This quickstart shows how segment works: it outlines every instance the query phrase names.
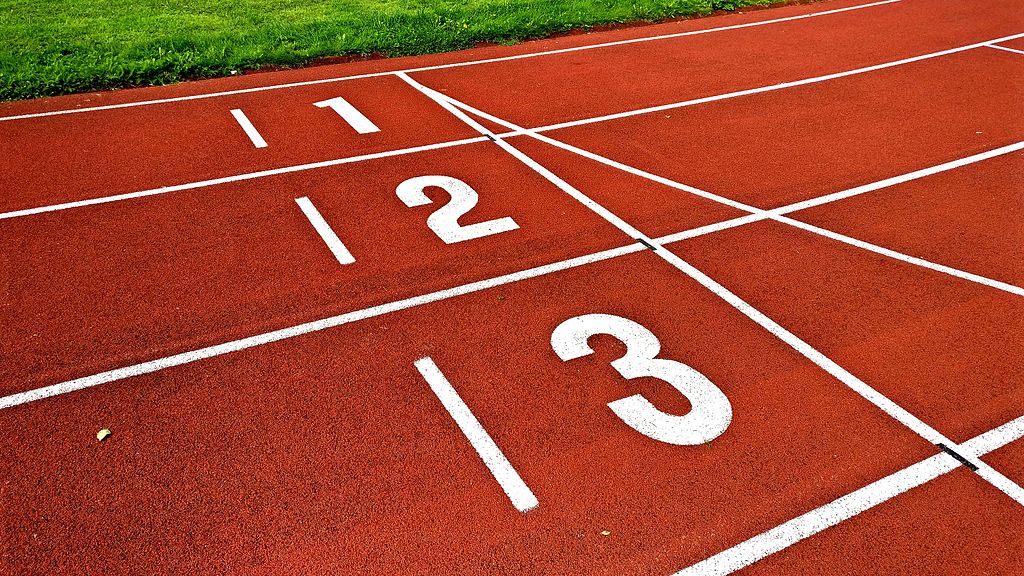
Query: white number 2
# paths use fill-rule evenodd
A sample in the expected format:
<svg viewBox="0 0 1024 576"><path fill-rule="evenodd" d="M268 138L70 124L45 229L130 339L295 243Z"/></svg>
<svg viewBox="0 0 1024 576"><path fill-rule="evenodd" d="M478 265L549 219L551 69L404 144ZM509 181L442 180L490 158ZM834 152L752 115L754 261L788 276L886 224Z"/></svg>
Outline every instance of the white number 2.
<svg viewBox="0 0 1024 576"><path fill-rule="evenodd" d="M446 245L518 229L518 225L510 216L464 226L458 224L458 219L475 207L478 201L478 193L466 183L453 177L432 175L411 178L401 183L396 190L398 197L409 207L423 206L432 203L423 191L429 187L437 187L446 191L452 199L448 203L431 214L427 220L427 225Z"/></svg>
<svg viewBox="0 0 1024 576"><path fill-rule="evenodd" d="M732 417L731 404L723 392L702 374L693 368L677 361L657 358L661 348L659 339L645 327L631 320L619 316L604 314L589 314L571 318L561 323L551 334L551 347L564 362L594 353L587 343L589 337L598 334L612 335L627 346L626 354L610 364L625 378L655 377L671 385L688 399L692 407L690 412L682 416L669 414L659 410L639 393L607 404L615 414L633 429L653 439L675 445L696 445L709 442L722 434L730 424Z"/></svg>

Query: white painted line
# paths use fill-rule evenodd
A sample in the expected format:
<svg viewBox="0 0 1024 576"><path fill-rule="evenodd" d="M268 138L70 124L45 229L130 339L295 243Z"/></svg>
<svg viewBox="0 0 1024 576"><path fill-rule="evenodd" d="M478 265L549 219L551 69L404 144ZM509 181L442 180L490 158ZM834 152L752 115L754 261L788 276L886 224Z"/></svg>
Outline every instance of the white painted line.
<svg viewBox="0 0 1024 576"><path fill-rule="evenodd" d="M399 74L401 78L473 128L486 136L513 156L629 236L654 247L653 252L722 299L773 335L899 422L933 444L943 444L959 452L958 445L896 403L861 380L813 347L708 276L560 178L503 139L499 139L485 127L469 117L456 105L454 100L421 84L404 74ZM1024 489L1003 477L982 461L965 455L978 469L979 474L993 483L998 488L1024 506Z"/></svg>
<svg viewBox="0 0 1024 576"><path fill-rule="evenodd" d="M429 293L378 305L244 338L160 358L11 395L0 397L0 410L39 400L166 369L324 330L338 326L407 309L499 286L593 263L644 250L644 246L638 242L617 248L590 254Z"/></svg>
<svg viewBox="0 0 1024 576"><path fill-rule="evenodd" d="M317 102L313 105L320 108L331 108L359 134L365 134L379 132L379 128L357 109L342 97L336 97L325 101Z"/></svg>
<svg viewBox="0 0 1024 576"><path fill-rule="evenodd" d="M298 87L367 78L386 76L401 72L407 73L469 66L538 57L637 43L662 40L766 25L840 13L899 2L901 0L884 0L865 4L795 16L742 24L625 40L537 52L532 53L413 68L395 71L380 72L264 86L169 98L146 100L135 102L88 107L0 117L0 122L14 120L89 112L177 102L264 91Z"/></svg>
<svg viewBox="0 0 1024 576"><path fill-rule="evenodd" d="M929 481L958 468L959 464L950 454L940 453L881 479L732 547L674 574L674 576L706 576L730 574L853 517ZM962 453L977 458L1024 436L1024 416L961 444Z"/></svg>
<svg viewBox="0 0 1024 576"><path fill-rule="evenodd" d="M813 84L917 62L987 46L994 42L1000 42L1024 37L1023 33L986 41L898 60L851 70L771 85L673 103L582 119L543 126L533 129L540 132L554 130L670 110L701 104L784 89Z"/></svg>
<svg viewBox="0 0 1024 576"><path fill-rule="evenodd" d="M95 205L206 187L211 186L256 179L264 177L303 171L402 155L487 141L486 137L476 137L382 152L266 170L176 185L167 186L135 192L102 197L0 213L0 220Z"/></svg>
<svg viewBox="0 0 1024 576"><path fill-rule="evenodd" d="M456 423L517 510L526 512L537 507L539 503L535 496L469 408L430 357L426 357L415 361L415 366Z"/></svg>
<svg viewBox="0 0 1024 576"><path fill-rule="evenodd" d="M0 220L10 218L87 206L222 184L232 182L362 161L391 156L395 156L427 150L456 146L484 141L485 138L480 137L364 155L261 171L177 185L167 186L142 191L50 205L8 212L0 213ZM610 120L631 115L649 113L665 106L625 112L618 114L538 127L528 130L535 137L539 133L577 125ZM714 100L788 87L782 84L747 91L737 92L709 98ZM699 99L664 105L670 107L687 106L710 100L706 99ZM526 129L521 129L498 135L501 139L527 133ZM957 51L978 47L985 44L977 44L952 50ZM902 60L884 66L906 63L911 60ZM1007 38L1024 37L1023 33ZM945 51L933 55L942 55L951 51Z"/></svg>
<svg viewBox="0 0 1024 576"><path fill-rule="evenodd" d="M1024 296L1024 288L919 258L876 245L790 218L783 216L772 215L770 219L828 238L910 264L926 268L938 272L1007 292L1019 296Z"/></svg>
<svg viewBox="0 0 1024 576"><path fill-rule="evenodd" d="M991 43L985 45L992 48L1014 53L1024 55L1024 51L1016 49L998 45Z"/></svg>
<svg viewBox="0 0 1024 576"><path fill-rule="evenodd" d="M783 216L788 213L828 203L933 175L1024 149L1024 141L876 182L770 210L765 210L681 183L605 157L522 127L485 112L426 87L419 86L435 99L446 102L449 106L461 109L514 131L516 135L524 135L625 172L716 202L751 213L751 216L741 217L710 225L710 231L718 231L762 220L769 219L885 256L1016 295L1024 296L1024 288L905 254ZM694 230L664 237L663 244L691 238ZM494 136L501 139L505 136Z"/></svg>
<svg viewBox="0 0 1024 576"><path fill-rule="evenodd" d="M1019 151L1024 150L1024 141L1022 141L966 157L886 179L796 203L770 210L772 214L780 215L801 210L870 192L965 166L985 160Z"/></svg>
<svg viewBox="0 0 1024 576"><path fill-rule="evenodd" d="M232 109L230 112L240 126L256 148L266 148L268 145L264 139L241 109Z"/></svg>
<svg viewBox="0 0 1024 576"><path fill-rule="evenodd" d="M341 266L355 263L355 258L339 238L312 203L307 197L303 197L294 199L303 213L326 244Z"/></svg>

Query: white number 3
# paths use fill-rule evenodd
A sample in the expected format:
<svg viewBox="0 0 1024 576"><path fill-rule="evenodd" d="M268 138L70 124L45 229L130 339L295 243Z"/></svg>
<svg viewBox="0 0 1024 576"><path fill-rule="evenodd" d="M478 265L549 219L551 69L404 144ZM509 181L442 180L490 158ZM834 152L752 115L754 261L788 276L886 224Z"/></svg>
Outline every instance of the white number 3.
<svg viewBox="0 0 1024 576"><path fill-rule="evenodd" d="M428 187L437 187L446 191L452 199L448 203L431 214L427 220L427 226L447 244L451 244L518 229L518 225L510 216L464 226L458 223L458 219L475 207L478 201L478 193L462 180L447 176L430 175L411 178L401 183L396 190L397 196L409 207L429 205L431 201L423 192Z"/></svg>
<svg viewBox="0 0 1024 576"><path fill-rule="evenodd" d="M594 353L587 343L589 337L598 334L612 335L627 346L626 355L610 363L626 380L646 376L658 378L671 385L688 399L692 407L690 412L681 416L661 412L643 396L638 394L608 403L614 413L633 429L653 439L675 445L696 445L709 442L722 434L730 424L732 417L731 404L723 392L702 374L693 368L677 361L657 358L661 345L657 337L642 325L622 317L605 314L589 314L568 319L560 324L551 335L551 347L564 362Z"/></svg>

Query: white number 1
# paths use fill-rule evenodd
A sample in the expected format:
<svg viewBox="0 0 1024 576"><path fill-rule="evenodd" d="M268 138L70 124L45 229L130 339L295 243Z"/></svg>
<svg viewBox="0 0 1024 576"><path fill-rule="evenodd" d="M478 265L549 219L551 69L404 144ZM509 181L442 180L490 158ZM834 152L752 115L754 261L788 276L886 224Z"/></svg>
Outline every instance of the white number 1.
<svg viewBox="0 0 1024 576"><path fill-rule="evenodd" d="M643 396L638 394L608 403L615 414L633 429L653 439L675 445L696 445L709 442L724 433L732 419L731 404L723 392L701 373L688 365L672 360L656 358L662 348L659 339L645 327L631 320L619 316L604 314L589 314L568 319L555 328L551 336L551 347L564 362L594 353L587 343L589 337L598 334L612 335L627 346L626 355L610 363L626 380L647 376L657 378L671 385L688 399L692 407L690 412L682 416L661 412Z"/></svg>

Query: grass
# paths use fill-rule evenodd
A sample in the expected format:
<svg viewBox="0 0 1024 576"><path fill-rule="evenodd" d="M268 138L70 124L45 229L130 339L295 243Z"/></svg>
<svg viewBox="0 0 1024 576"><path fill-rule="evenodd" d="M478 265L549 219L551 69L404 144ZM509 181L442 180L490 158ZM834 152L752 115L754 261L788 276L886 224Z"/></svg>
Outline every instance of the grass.
<svg viewBox="0 0 1024 576"><path fill-rule="evenodd" d="M511 43L577 28L601 24L648 21L774 2L778 0L312 0L0 0L0 101L124 87L163 84L189 79L229 75L233 71L272 66L298 66L324 56L378 53L391 56L438 52L470 47L481 42Z"/></svg>

